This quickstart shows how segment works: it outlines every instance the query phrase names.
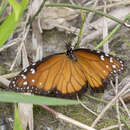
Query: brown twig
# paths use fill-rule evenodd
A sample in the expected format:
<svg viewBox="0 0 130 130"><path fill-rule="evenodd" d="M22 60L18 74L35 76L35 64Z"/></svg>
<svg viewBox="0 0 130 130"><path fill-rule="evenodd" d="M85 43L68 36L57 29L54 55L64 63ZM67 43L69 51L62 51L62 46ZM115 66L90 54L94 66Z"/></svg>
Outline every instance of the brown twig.
<svg viewBox="0 0 130 130"><path fill-rule="evenodd" d="M67 122L75 125L83 129L88 130L95 130L95 129L91 127L81 123L81 122L75 120L62 114L57 112L51 108L49 108L49 107L44 105L40 105L41 107L47 110L56 116L56 118L57 118L61 119Z"/></svg>

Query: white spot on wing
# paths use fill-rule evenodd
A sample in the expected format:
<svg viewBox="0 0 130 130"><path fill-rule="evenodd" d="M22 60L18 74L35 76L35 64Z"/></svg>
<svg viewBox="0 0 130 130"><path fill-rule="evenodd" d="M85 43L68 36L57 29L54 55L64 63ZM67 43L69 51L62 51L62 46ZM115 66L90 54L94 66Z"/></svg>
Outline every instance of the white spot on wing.
<svg viewBox="0 0 130 130"><path fill-rule="evenodd" d="M42 85L41 81L40 83L39 81L39 85Z"/></svg>
<svg viewBox="0 0 130 130"><path fill-rule="evenodd" d="M116 65L112 65L112 68L115 69L116 67Z"/></svg>
<svg viewBox="0 0 130 130"><path fill-rule="evenodd" d="M26 68L22 71L27 72L27 68Z"/></svg>
<svg viewBox="0 0 130 130"><path fill-rule="evenodd" d="M109 68L109 65L106 65L106 68Z"/></svg>
<svg viewBox="0 0 130 130"><path fill-rule="evenodd" d="M31 64L33 65L33 66L37 64L35 62Z"/></svg>
<svg viewBox="0 0 130 130"><path fill-rule="evenodd" d="M115 73L117 73L117 71L115 70L112 71Z"/></svg>
<svg viewBox="0 0 130 130"><path fill-rule="evenodd" d="M33 84L35 81L33 78L32 80Z"/></svg>
<svg viewBox="0 0 130 130"><path fill-rule="evenodd" d="M124 68L122 67L119 69L124 70Z"/></svg>
<svg viewBox="0 0 130 130"><path fill-rule="evenodd" d="M104 60L104 55L101 55L100 58L103 62Z"/></svg>
<svg viewBox="0 0 130 130"><path fill-rule="evenodd" d="M125 64L121 64L122 68L124 65Z"/></svg>
<svg viewBox="0 0 130 130"><path fill-rule="evenodd" d="M110 55L105 53L105 56L109 57L108 56Z"/></svg>
<svg viewBox="0 0 130 130"><path fill-rule="evenodd" d="M120 63L123 64L123 61L120 60Z"/></svg>
<svg viewBox="0 0 130 130"><path fill-rule="evenodd" d="M35 69L31 68L30 71L33 73L31 74L35 74Z"/></svg>
<svg viewBox="0 0 130 130"><path fill-rule="evenodd" d="M13 84L15 84L15 81L12 81Z"/></svg>
<svg viewBox="0 0 130 130"><path fill-rule="evenodd" d="M27 86L27 90L29 90L29 88L31 87Z"/></svg>
<svg viewBox="0 0 130 130"><path fill-rule="evenodd" d="M114 58L110 57L110 62L113 63L113 59Z"/></svg>
<svg viewBox="0 0 130 130"><path fill-rule="evenodd" d="M26 75L22 74L21 73L21 77L25 80L27 78Z"/></svg>
<svg viewBox="0 0 130 130"><path fill-rule="evenodd" d="M23 84L24 85L26 86L27 84L28 86L28 82L26 81L24 81Z"/></svg>

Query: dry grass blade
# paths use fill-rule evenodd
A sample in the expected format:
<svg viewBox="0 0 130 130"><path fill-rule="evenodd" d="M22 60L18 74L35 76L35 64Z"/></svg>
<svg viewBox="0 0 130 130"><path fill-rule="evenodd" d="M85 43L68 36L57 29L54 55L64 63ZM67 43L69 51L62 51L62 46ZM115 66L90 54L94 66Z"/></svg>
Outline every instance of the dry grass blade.
<svg viewBox="0 0 130 130"><path fill-rule="evenodd" d="M90 32L92 31L89 32L88 30L88 36L87 34L85 38L84 36L84 40L83 38L80 44L81 45L86 45L86 43L90 42L95 39L102 35L103 23L103 18L101 18L97 20L96 21L91 23L90 25L95 28L97 29L93 32L94 31ZM128 7L122 8L124 7L120 8L118 10L118 8L111 12L110 11L110 15L117 17L121 19L122 19L126 18L124 17L127 16L130 11L130 8ZM118 24L113 21L111 21L111 20L106 18L106 22L108 23L108 28L110 29L114 27L114 26Z"/></svg>
<svg viewBox="0 0 130 130"><path fill-rule="evenodd" d="M29 126L29 130L33 130L34 129L33 126L34 126L33 121L33 106L34 105L30 104L19 103L18 105L18 109L22 125L23 129L24 130L28 129L27 128L27 126ZM23 45L22 49L23 59L24 62L23 63L23 68L26 68L27 67L29 63L27 58L27 54L24 43Z"/></svg>
<svg viewBox="0 0 130 130"><path fill-rule="evenodd" d="M0 82L4 84L6 86L8 86L10 82L10 81L5 78L1 76L0 77Z"/></svg>
<svg viewBox="0 0 130 130"><path fill-rule="evenodd" d="M115 96L107 105L102 111L92 124L91 126L94 127L95 127L95 126L105 113L113 104L119 97L120 96L124 93L124 92L130 85L130 83L128 84Z"/></svg>
<svg viewBox="0 0 130 130"><path fill-rule="evenodd" d="M78 99L78 95L77 97L78 101L81 105L82 106L91 113L96 116L98 116L98 114L93 111L81 102L79 98Z"/></svg>
<svg viewBox="0 0 130 130"><path fill-rule="evenodd" d="M121 123L120 115L119 106L119 97L116 101L116 109L118 122L119 130L122 130ZM115 85L116 89L115 94L117 95L119 91L118 88L119 87L118 82L118 76L116 76L116 84Z"/></svg>
<svg viewBox="0 0 130 130"><path fill-rule="evenodd" d="M108 35L108 24L105 17L104 16L103 29L103 39L105 39ZM108 41L106 41L103 46L103 51L104 49L105 54L109 54L109 46ZM106 1L104 1L104 13L107 13L106 7L107 5Z"/></svg>
<svg viewBox="0 0 130 130"><path fill-rule="evenodd" d="M130 113L125 103L126 102L130 101L129 100L130 95L129 97L130 93L130 90L128 86L128 88L121 96L120 98L119 96L119 99L123 106L125 110L128 115L129 119L130 117ZM111 86L114 88L104 94L103 97L103 99L109 101L114 97L115 93L115 89L113 84L111 81ZM118 88L119 90L117 91L119 91L124 88L124 86L130 83L130 76L127 76L127 77L123 79L121 83L119 84Z"/></svg>
<svg viewBox="0 0 130 130"><path fill-rule="evenodd" d="M114 128L118 128L118 123L117 125L113 125L106 128L100 129L103 130L113 130ZM125 126L123 125L125 124L121 124L121 127Z"/></svg>
<svg viewBox="0 0 130 130"><path fill-rule="evenodd" d="M6 75L1 75L2 78L12 78L18 75L20 72L13 72L15 73L4 74Z"/></svg>
<svg viewBox="0 0 130 130"><path fill-rule="evenodd" d="M125 109L125 111L127 112L129 119L130 117L130 113L126 105L121 97L119 97L120 100L122 104Z"/></svg>

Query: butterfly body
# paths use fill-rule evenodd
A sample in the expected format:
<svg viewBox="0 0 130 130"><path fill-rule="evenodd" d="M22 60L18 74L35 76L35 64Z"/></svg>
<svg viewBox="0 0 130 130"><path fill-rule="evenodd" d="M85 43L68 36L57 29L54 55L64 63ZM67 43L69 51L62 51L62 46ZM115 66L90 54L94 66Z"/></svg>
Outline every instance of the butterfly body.
<svg viewBox="0 0 130 130"><path fill-rule="evenodd" d="M111 77L116 74L123 71L125 67L123 61L110 55L107 55L102 52L89 50L90 49L77 49L73 50L70 48L68 49L67 49L66 53L60 53L49 56L37 62L32 64L28 67L24 69L21 73L12 80L9 86L9 88L19 92L28 92L38 94L48 95L48 94L52 93L57 96L59 96L59 95L63 97L67 95L71 96L85 92L89 86L94 89L99 88L103 89L104 83Z"/></svg>

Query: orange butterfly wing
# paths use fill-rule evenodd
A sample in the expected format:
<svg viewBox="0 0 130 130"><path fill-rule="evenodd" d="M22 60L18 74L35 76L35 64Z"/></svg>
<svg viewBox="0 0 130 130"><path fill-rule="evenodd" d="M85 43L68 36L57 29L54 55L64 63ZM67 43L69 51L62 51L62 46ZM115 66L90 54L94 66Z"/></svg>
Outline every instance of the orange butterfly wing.
<svg viewBox="0 0 130 130"><path fill-rule="evenodd" d="M124 70L125 66L124 68L124 62L121 60L117 58L115 58L109 55L105 55L105 54L101 52L99 53L95 51L94 50L92 54L90 51L91 50L82 49L80 50L78 50L73 53L76 55L77 55L78 62L77 63L79 67L79 69L83 71L84 76L86 77L86 81L88 81L88 82L92 88L98 88L102 86L103 86L103 81L106 81L109 77L110 76L111 76L120 72Z"/></svg>
<svg viewBox="0 0 130 130"><path fill-rule="evenodd" d="M99 88L104 85L103 84L103 80L106 81L109 76L124 70L124 66L123 61L120 60L105 54L101 52L100 53L86 49L78 49L73 51L73 53L76 57L77 60L73 60L66 56L66 54L58 54L47 57L42 60L35 63L34 63L25 69L16 77L12 80L9 86L9 88L10 88L19 92L28 92L47 95L52 92L56 94L57 95L72 95L76 93L79 93L87 89L86 83L87 85L87 83L93 88Z"/></svg>

